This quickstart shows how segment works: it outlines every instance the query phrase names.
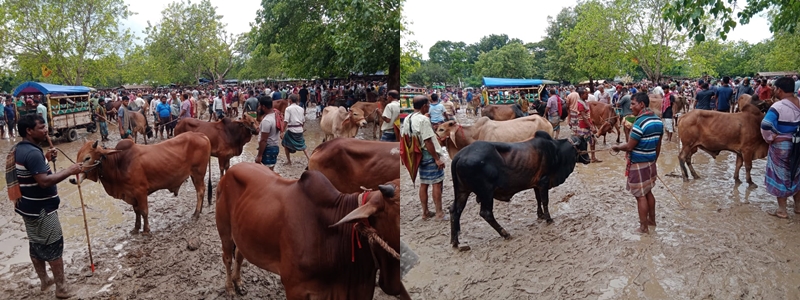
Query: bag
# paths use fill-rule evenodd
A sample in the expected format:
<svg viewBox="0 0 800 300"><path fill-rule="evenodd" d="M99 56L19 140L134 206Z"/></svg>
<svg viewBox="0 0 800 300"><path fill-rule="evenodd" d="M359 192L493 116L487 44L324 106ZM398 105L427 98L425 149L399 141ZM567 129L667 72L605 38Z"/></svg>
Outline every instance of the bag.
<svg viewBox="0 0 800 300"><path fill-rule="evenodd" d="M6 177L8 197L11 202L16 206L16 204L21 198L21 192L17 177L16 168L16 158L15 156L17 144L10 149L7 155L6 164Z"/></svg>
<svg viewBox="0 0 800 300"><path fill-rule="evenodd" d="M793 182L798 170L798 166L800 163L800 128L799 126L792 135L792 146L789 157L790 163L790 169L791 173L790 182Z"/></svg>

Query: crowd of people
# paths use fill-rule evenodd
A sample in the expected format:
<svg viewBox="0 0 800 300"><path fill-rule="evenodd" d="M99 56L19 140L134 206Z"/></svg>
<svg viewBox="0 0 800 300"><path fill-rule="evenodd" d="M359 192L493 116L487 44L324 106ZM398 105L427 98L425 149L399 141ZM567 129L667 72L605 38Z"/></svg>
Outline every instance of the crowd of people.
<svg viewBox="0 0 800 300"><path fill-rule="evenodd" d="M793 197L796 203L800 203L800 120L800 103L797 96L800 89L800 81L797 76L774 78L736 78L724 77L720 80L666 81L659 85L645 81L638 83L618 84L604 83L596 86L593 94L588 87L559 86L543 90L539 98L544 100L545 116L553 126L554 138L558 138L561 122L567 120L573 135L581 137L587 141L593 150L597 132L597 124L593 124L588 103L595 100L615 107L617 116L629 130L628 142L611 147L612 151L623 151L627 153L626 177L627 181L626 187L636 199L640 225L638 231L647 234L649 226L655 226L655 199L651 191L658 176L656 162L661 152L661 145L665 135L670 142L675 128L672 106L679 95L685 98L690 109L711 110L726 113L736 113L737 99L742 95L750 95L755 100L767 100L774 103L766 113L761 124L761 131L764 139L769 145L765 182L767 191L777 197L778 207L774 215L783 218L787 218L786 205L788 197ZM476 93L481 99L481 107L488 104L487 89L483 87L480 91L449 89L437 91L431 90L429 95L419 96L413 100L414 112L408 116L402 126L401 134L418 140L422 153L422 157L418 171L421 182L419 193L424 219L435 216L437 220L446 220L442 207L442 190L445 177L441 138L437 137L434 131L437 125L454 117L455 113L444 108L439 99L453 100L463 104ZM650 96L656 96L667 100L663 102L659 118L650 107ZM428 211L428 186L433 186L432 195L436 213ZM600 162L594 152L590 150L592 162ZM800 206L795 205L795 212L800 215ZM564 108L569 111L568 118L564 117Z"/></svg>

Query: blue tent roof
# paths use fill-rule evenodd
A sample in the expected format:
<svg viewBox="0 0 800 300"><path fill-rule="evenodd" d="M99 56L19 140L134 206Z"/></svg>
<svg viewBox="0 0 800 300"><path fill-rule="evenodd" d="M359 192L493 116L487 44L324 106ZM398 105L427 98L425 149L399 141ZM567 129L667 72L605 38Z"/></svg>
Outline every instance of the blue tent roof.
<svg viewBox="0 0 800 300"><path fill-rule="evenodd" d="M67 86L44 83L28 81L15 88L13 95L14 96L34 94L68 94L66 95L75 94L87 94L91 91L88 87L80 86Z"/></svg>
<svg viewBox="0 0 800 300"><path fill-rule="evenodd" d="M539 79L517 79L499 78L483 77L483 84L487 87L509 87L532 86L538 86L544 84L558 84L558 82L554 81Z"/></svg>

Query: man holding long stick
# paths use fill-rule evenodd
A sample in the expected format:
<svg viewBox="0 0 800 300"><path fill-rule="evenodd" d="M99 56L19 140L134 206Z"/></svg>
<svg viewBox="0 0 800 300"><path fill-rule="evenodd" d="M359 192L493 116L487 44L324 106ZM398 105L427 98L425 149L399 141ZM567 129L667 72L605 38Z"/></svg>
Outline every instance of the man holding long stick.
<svg viewBox="0 0 800 300"><path fill-rule="evenodd" d="M63 237L57 211L60 203L56 185L71 175L81 173L81 166L77 163L57 173L53 174L48 164L43 151L39 145L48 140L47 130L44 119L38 115L29 114L22 117L18 123L18 133L24 139L14 147L15 173L21 196L15 204L15 211L23 217L29 241L31 259L37 274L41 282L41 290L45 291L55 283L57 298L68 298L74 295L67 285L65 277L62 255L63 251ZM48 151L47 156L52 162L56 157L56 148ZM47 275L45 262L49 262L54 279Z"/></svg>

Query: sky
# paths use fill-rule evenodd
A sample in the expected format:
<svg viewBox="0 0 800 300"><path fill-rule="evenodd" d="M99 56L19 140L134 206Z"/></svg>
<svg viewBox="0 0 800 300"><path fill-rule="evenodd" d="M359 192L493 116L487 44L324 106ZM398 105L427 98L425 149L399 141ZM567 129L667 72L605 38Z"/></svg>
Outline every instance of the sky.
<svg viewBox="0 0 800 300"><path fill-rule="evenodd" d="M230 33L238 34L250 31L251 28L250 23L255 22L256 12L261 6L261 0L210 0L211 4L216 7L217 14L223 16L221 22L227 24L226 30ZM125 3L129 5L129 9L136 14L123 21L123 26L129 28L139 39L138 43L141 43L145 36L143 32L147 26L148 21L154 25L161 19L161 12L172 2L177 2L181 0L172 1L156 0L125 0ZM199 0L194 0L193 3L199 3Z"/></svg>
<svg viewBox="0 0 800 300"><path fill-rule="evenodd" d="M508 0L463 0L459 1L449 0L405 0L403 14L413 35L406 38L418 41L422 46L423 59L427 59L428 49L439 40L462 41L469 45L478 42L482 37L494 34L506 34L511 38L518 38L526 43L539 41L546 34L545 30L548 25L547 16L556 16L562 8L576 5L577 0L536 0L530 1ZM745 40L751 43L756 43L771 36L767 20L761 16L756 16L746 25L739 25L728 35L728 40Z"/></svg>

